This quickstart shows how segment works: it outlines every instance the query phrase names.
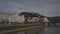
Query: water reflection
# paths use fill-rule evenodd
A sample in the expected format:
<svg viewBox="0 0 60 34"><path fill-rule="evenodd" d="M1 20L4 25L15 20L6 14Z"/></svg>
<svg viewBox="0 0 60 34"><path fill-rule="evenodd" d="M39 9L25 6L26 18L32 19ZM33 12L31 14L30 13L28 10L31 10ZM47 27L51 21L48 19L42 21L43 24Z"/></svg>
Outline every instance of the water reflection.
<svg viewBox="0 0 60 34"><path fill-rule="evenodd" d="M38 28L28 29L20 31L13 32L7 33L2 33L5 34L60 34L60 25L56 25L58 26L47 27L43 28L39 27Z"/></svg>
<svg viewBox="0 0 60 34"><path fill-rule="evenodd" d="M48 27L45 27L44 30L45 33L48 32Z"/></svg>
<svg viewBox="0 0 60 34"><path fill-rule="evenodd" d="M40 34L41 30L42 32L44 28L39 27L39 28L28 29L21 31L12 32L6 33L2 33L5 34Z"/></svg>
<svg viewBox="0 0 60 34"><path fill-rule="evenodd" d="M32 28L34 29L25 30L25 34L40 34L40 31L43 31L43 28Z"/></svg>

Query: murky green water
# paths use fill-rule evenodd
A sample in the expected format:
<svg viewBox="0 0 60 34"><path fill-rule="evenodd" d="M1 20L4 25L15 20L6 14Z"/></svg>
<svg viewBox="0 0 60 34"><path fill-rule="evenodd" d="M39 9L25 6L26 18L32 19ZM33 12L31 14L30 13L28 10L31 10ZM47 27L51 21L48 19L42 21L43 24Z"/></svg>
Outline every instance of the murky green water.
<svg viewBox="0 0 60 34"><path fill-rule="evenodd" d="M28 29L21 31L12 32L6 33L0 33L3 34L60 34L60 25L56 25L58 26L54 26L42 28L39 27L39 28Z"/></svg>

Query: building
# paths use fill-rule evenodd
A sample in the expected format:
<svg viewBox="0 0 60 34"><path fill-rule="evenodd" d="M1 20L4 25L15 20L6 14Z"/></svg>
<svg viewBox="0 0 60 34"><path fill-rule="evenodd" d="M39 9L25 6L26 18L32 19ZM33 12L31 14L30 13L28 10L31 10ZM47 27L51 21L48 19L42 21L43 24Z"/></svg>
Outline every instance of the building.
<svg viewBox="0 0 60 34"><path fill-rule="evenodd" d="M39 23L39 18L38 17L34 17L30 18L30 17L27 19L28 23L37 24Z"/></svg>
<svg viewBox="0 0 60 34"><path fill-rule="evenodd" d="M19 15L21 16L15 15L17 16L10 16L9 19L9 23L17 24L21 24L22 23L23 25L25 20L24 15Z"/></svg>
<svg viewBox="0 0 60 34"><path fill-rule="evenodd" d="M4 13L0 13L0 24L15 24L20 23L24 23L25 20L24 15L22 15L18 16L18 15L14 13L12 14Z"/></svg>
<svg viewBox="0 0 60 34"><path fill-rule="evenodd" d="M25 23L28 24L32 24L30 23L35 24L33 23L38 23L40 18L41 17L39 13L34 13L26 12L22 12L18 15L24 15L25 19Z"/></svg>

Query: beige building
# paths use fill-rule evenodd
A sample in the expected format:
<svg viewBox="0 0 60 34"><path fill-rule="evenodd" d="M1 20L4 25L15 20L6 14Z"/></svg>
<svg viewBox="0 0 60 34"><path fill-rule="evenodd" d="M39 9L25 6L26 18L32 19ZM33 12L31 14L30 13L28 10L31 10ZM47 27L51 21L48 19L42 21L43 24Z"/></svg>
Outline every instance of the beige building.
<svg viewBox="0 0 60 34"><path fill-rule="evenodd" d="M16 23L14 22L19 23L24 23L25 20L24 15L16 16L18 15L14 16L10 16L9 19L10 24L11 22Z"/></svg>
<svg viewBox="0 0 60 34"><path fill-rule="evenodd" d="M11 24L18 23L24 23L25 20L24 15L17 16L19 15L15 14L10 14L4 13L0 13L0 23L8 24L7 23L9 24L13 23Z"/></svg>
<svg viewBox="0 0 60 34"><path fill-rule="evenodd" d="M49 21L47 17L45 17L44 16L43 21L45 24L45 26L48 26Z"/></svg>
<svg viewBox="0 0 60 34"><path fill-rule="evenodd" d="M28 23L29 22L33 24L35 24L39 23L39 18L37 17L31 17L33 18L29 17L28 19Z"/></svg>

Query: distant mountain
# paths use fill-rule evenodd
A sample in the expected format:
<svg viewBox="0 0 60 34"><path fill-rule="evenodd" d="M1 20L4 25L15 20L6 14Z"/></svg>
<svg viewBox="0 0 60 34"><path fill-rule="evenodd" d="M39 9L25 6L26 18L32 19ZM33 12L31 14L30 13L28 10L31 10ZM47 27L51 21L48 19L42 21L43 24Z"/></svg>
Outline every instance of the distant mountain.
<svg viewBox="0 0 60 34"><path fill-rule="evenodd" d="M60 16L57 16L53 17L48 17L48 18L52 23L52 21L56 22L60 22Z"/></svg>

